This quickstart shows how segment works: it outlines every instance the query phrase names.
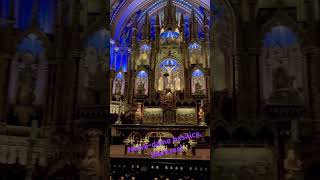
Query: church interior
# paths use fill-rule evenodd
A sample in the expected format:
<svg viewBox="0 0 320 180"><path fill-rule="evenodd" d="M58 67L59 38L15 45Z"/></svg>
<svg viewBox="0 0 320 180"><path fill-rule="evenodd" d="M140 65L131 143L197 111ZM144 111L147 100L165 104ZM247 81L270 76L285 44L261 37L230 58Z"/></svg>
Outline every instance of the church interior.
<svg viewBox="0 0 320 180"><path fill-rule="evenodd" d="M316 0L16 0L0 0L0 180L182 180L210 180L214 179L235 180L320 180L320 2Z"/></svg>

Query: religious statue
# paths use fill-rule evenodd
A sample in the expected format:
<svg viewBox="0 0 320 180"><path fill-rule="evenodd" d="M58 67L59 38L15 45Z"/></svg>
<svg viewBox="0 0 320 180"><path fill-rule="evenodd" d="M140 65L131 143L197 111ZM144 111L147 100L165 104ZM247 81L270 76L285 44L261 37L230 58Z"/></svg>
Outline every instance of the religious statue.
<svg viewBox="0 0 320 180"><path fill-rule="evenodd" d="M115 83L115 95L121 95L121 89L122 83L120 79L116 78Z"/></svg>
<svg viewBox="0 0 320 180"><path fill-rule="evenodd" d="M158 90L161 91L164 89L163 87L164 81L163 83L163 78L164 77L160 76L158 82Z"/></svg>
<svg viewBox="0 0 320 180"><path fill-rule="evenodd" d="M200 125L206 125L205 120L205 114L203 110L203 106L201 106L198 113L199 117Z"/></svg>
<svg viewBox="0 0 320 180"><path fill-rule="evenodd" d="M203 91L202 86L199 82L196 82L195 86L195 90L194 94L199 95L203 95Z"/></svg>
<svg viewBox="0 0 320 180"><path fill-rule="evenodd" d="M135 113L135 122L138 124L141 122L143 114L142 113L142 107L141 103L139 103Z"/></svg>
<svg viewBox="0 0 320 180"><path fill-rule="evenodd" d="M84 159L82 161L82 166L85 171L88 175L98 175L99 171L99 160L96 153L94 148L89 148L87 151L87 152Z"/></svg>
<svg viewBox="0 0 320 180"><path fill-rule="evenodd" d="M141 82L138 84L137 94L140 95L145 95L145 90L146 92L145 87L145 85L143 81L139 81Z"/></svg>
<svg viewBox="0 0 320 180"><path fill-rule="evenodd" d="M301 178L298 178L298 172L302 171L302 162L297 158L294 150L289 148L287 157L284 161L284 168L286 171L285 178L288 180L298 180Z"/></svg>
<svg viewBox="0 0 320 180"><path fill-rule="evenodd" d="M181 90L181 86L180 82L181 82L179 77L178 77L176 78L175 79L175 90L180 91Z"/></svg>
<svg viewBox="0 0 320 180"><path fill-rule="evenodd" d="M95 89L96 97L98 97L99 102L97 102L95 103L101 104L105 103L105 98L107 95L107 88L108 84L103 82L107 82L107 76L108 78L107 71L107 64L104 59L100 58L99 59L99 60L96 72L95 73L95 83L94 85Z"/></svg>
<svg viewBox="0 0 320 180"><path fill-rule="evenodd" d="M273 84L273 91L275 91L281 89L287 89L291 88L293 83L294 77L290 76L289 76L288 72L283 65L281 61L280 62L280 66L275 69L272 74Z"/></svg>
<svg viewBox="0 0 320 180"><path fill-rule="evenodd" d="M165 95L164 100L166 103L170 103L174 102L174 97L173 93L169 90L167 90Z"/></svg>
<svg viewBox="0 0 320 180"><path fill-rule="evenodd" d="M30 65L26 65L26 67L20 71L19 76L18 89L17 100L17 104L22 105L32 105L33 102L35 98L34 92L35 84L35 80L34 73Z"/></svg>

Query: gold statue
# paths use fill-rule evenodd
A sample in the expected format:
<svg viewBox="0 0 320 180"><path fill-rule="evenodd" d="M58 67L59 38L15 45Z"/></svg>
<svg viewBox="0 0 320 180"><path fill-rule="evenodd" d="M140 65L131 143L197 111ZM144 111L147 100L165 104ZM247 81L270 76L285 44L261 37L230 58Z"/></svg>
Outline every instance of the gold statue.
<svg viewBox="0 0 320 180"><path fill-rule="evenodd" d="M201 106L198 113L199 117L199 124L202 125L206 125L205 118L205 113L203 109L205 107Z"/></svg>
<svg viewBox="0 0 320 180"><path fill-rule="evenodd" d="M135 117L136 123L140 123L142 119L142 114L143 116L142 111L142 107L141 103L138 103L138 106L135 113Z"/></svg>

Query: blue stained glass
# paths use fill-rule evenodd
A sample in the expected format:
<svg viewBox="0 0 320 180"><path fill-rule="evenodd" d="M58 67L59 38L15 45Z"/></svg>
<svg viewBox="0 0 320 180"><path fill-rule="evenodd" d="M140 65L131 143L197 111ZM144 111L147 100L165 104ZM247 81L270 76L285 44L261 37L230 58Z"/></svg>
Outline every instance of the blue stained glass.
<svg viewBox="0 0 320 180"><path fill-rule="evenodd" d="M176 39L179 37L179 33L174 31L167 31L162 33L161 33L160 37L164 39L170 39L168 38L173 39L173 38Z"/></svg>
<svg viewBox="0 0 320 180"><path fill-rule="evenodd" d="M147 78L148 76L148 74L144 71L140 71L137 76L141 78Z"/></svg>
<svg viewBox="0 0 320 180"><path fill-rule="evenodd" d="M123 79L124 77L122 73L120 71L116 76L117 79Z"/></svg>
<svg viewBox="0 0 320 180"><path fill-rule="evenodd" d="M110 50L110 68L113 68L114 66L114 47L111 47Z"/></svg>
<svg viewBox="0 0 320 180"><path fill-rule="evenodd" d="M25 52L29 52L35 55L39 54L39 53L44 51L44 49L41 42L36 35L32 34L30 34L24 39L22 41L17 47L17 50L20 51Z"/></svg>
<svg viewBox="0 0 320 180"><path fill-rule="evenodd" d="M297 38L295 33L287 27L279 25L271 29L273 30L265 35L264 43L264 47L269 48L276 46L285 47L291 46L292 45L297 42Z"/></svg>
<svg viewBox="0 0 320 180"><path fill-rule="evenodd" d="M9 17L10 5L10 0L0 0L0 19L5 19Z"/></svg>
<svg viewBox="0 0 320 180"><path fill-rule="evenodd" d="M43 31L47 33L53 33L54 17L55 10L56 4L56 0L39 0L39 20L40 26Z"/></svg>
<svg viewBox="0 0 320 180"><path fill-rule="evenodd" d="M199 31L198 33L198 37L201 39L203 39L205 36L203 31Z"/></svg>
<svg viewBox="0 0 320 180"><path fill-rule="evenodd" d="M30 27L32 18L33 0L15 0L15 7L17 7L15 10L15 14L16 22L15 27L18 28L25 29L29 27Z"/></svg>
<svg viewBox="0 0 320 180"><path fill-rule="evenodd" d="M127 72L127 54L124 54L122 58L122 70L123 72Z"/></svg>
<svg viewBox="0 0 320 180"><path fill-rule="evenodd" d="M143 44L140 48L141 51L145 52L149 52L151 50L151 46L146 44Z"/></svg>
<svg viewBox="0 0 320 180"><path fill-rule="evenodd" d="M184 30L185 33L184 34L186 39L190 38L189 37L190 32L189 19L188 17L183 18L185 19L185 23Z"/></svg>
<svg viewBox="0 0 320 180"><path fill-rule="evenodd" d="M178 62L174 59L167 59L163 61L160 63L160 65L161 69L165 71L166 73L167 71L167 67L173 68L171 69L174 71L176 71L179 67L179 66Z"/></svg>
<svg viewBox="0 0 320 180"><path fill-rule="evenodd" d="M121 66L121 54L120 53L116 53L116 57L117 61L116 59L116 65L115 69L116 71L120 70Z"/></svg>
<svg viewBox="0 0 320 180"><path fill-rule="evenodd" d="M155 26L156 18L155 17L151 17L151 28L150 33L151 31L151 39L154 40L155 40L155 29L156 31Z"/></svg>
<svg viewBox="0 0 320 180"><path fill-rule="evenodd" d="M204 76L204 73L200 70L199 69L195 70L192 74L192 77L200 77Z"/></svg>
<svg viewBox="0 0 320 180"><path fill-rule="evenodd" d="M121 33L119 33L124 26L128 17L132 15L131 12L137 11L135 10L141 5L142 1L140 0L133 0L125 12L126 13L121 14L121 17L119 21L116 25L115 31L115 35L116 39L120 39ZM191 9L194 9L198 20L199 20L203 17L203 13L201 12L201 8L195 7L194 5L187 1L183 0L175 0L174 2L187 11L191 12ZM141 19L143 19L144 12L149 12L149 14L151 14L155 12L160 7L162 7L166 5L166 0L157 0L143 12L140 10L135 14L137 14L139 18L138 17L139 23ZM112 14L112 19L113 21L118 12L118 8L121 8L123 5L123 3L119 3L119 5L116 9L116 10L117 11ZM206 0L202 2L209 7L211 6L209 0Z"/></svg>
<svg viewBox="0 0 320 180"><path fill-rule="evenodd" d="M202 47L197 43L191 43L189 46L190 51L191 50L199 49Z"/></svg>

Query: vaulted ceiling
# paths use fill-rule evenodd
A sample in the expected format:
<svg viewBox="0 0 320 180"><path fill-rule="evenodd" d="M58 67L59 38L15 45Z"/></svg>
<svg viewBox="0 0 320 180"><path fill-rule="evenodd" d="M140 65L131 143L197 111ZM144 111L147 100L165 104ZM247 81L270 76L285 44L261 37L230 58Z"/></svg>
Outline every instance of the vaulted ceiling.
<svg viewBox="0 0 320 180"><path fill-rule="evenodd" d="M140 11L139 17L143 17L146 12L151 16L156 14L163 10L164 7L166 6L167 0L124 0L120 1L111 1L112 12L111 19L111 26L112 24L111 30L114 34L114 38L118 38L126 25L130 19L134 16L136 12ZM210 0L172 0L177 9L186 14L190 14L193 9L194 9L197 17L199 21L203 19L203 12L209 14L210 6Z"/></svg>

